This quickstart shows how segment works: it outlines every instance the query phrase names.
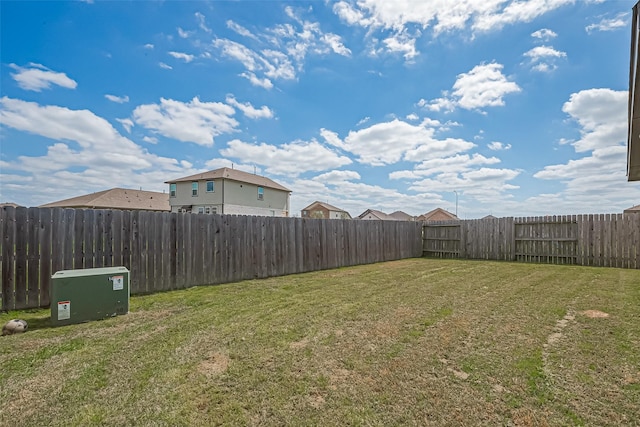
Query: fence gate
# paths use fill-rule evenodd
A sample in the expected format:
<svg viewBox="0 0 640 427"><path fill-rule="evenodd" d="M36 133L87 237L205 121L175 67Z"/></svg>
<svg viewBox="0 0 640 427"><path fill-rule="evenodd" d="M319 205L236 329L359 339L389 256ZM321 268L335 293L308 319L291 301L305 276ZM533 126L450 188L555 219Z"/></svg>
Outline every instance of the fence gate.
<svg viewBox="0 0 640 427"><path fill-rule="evenodd" d="M538 218L520 218L515 220L515 253L516 261L562 264L577 264L578 250L578 222L576 216L561 216L542 220Z"/></svg>
<svg viewBox="0 0 640 427"><path fill-rule="evenodd" d="M431 222L426 224L423 228L423 256L442 258L459 258L463 256L461 252L462 244L462 229L460 221L444 221L440 222Z"/></svg>

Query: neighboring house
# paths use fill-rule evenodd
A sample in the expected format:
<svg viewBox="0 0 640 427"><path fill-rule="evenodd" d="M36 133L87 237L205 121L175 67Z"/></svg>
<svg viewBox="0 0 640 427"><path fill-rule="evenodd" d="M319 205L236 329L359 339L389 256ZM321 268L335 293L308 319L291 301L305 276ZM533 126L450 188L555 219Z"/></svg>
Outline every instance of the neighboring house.
<svg viewBox="0 0 640 427"><path fill-rule="evenodd" d="M22 206L15 203L9 202L5 202L7 203L0 203L0 208L7 207L11 207L15 208L22 207Z"/></svg>
<svg viewBox="0 0 640 427"><path fill-rule="evenodd" d="M419 216L417 219L419 221L438 221L457 220L458 218L457 216L441 208L437 208L429 212Z"/></svg>
<svg viewBox="0 0 640 427"><path fill-rule="evenodd" d="M623 213L624 216L635 214L640 214L640 205L637 205L630 208L624 210Z"/></svg>
<svg viewBox="0 0 640 427"><path fill-rule="evenodd" d="M490 214L491 215L488 215L480 219L496 219L498 218L494 216Z"/></svg>
<svg viewBox="0 0 640 427"><path fill-rule="evenodd" d="M334 219L351 219L351 215L347 212L329 204L318 201L316 201L301 210L301 216L304 218Z"/></svg>
<svg viewBox="0 0 640 427"><path fill-rule="evenodd" d="M68 208L103 209L138 210L161 211L170 211L169 194L156 192L131 189L114 188L111 189L59 201L46 204L39 206L45 208L55 208L53 207Z"/></svg>
<svg viewBox="0 0 640 427"><path fill-rule="evenodd" d="M415 217L412 216L402 211L396 211L388 215L390 217L396 220L401 221L415 221Z"/></svg>
<svg viewBox="0 0 640 427"><path fill-rule="evenodd" d="M364 212L358 216L358 219L367 220L396 220L385 213L377 210L371 209L369 209Z"/></svg>
<svg viewBox="0 0 640 427"><path fill-rule="evenodd" d="M289 217L290 196L291 190L266 177L224 167L218 169L172 180L166 182L169 186L169 200L172 212L185 212L211 214L226 214Z"/></svg>

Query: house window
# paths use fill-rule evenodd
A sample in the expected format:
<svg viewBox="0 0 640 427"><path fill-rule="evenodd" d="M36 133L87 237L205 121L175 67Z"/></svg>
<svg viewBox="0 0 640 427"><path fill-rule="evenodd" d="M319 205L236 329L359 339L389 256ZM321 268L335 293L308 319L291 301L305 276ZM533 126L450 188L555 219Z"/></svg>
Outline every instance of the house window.
<svg viewBox="0 0 640 427"><path fill-rule="evenodd" d="M264 198L264 188L259 186L258 189L258 200L263 200Z"/></svg>
<svg viewBox="0 0 640 427"><path fill-rule="evenodd" d="M170 185L170 197L176 197L176 196L177 185L174 183L171 184Z"/></svg>
<svg viewBox="0 0 640 427"><path fill-rule="evenodd" d="M204 207L198 207L198 212L199 214L203 214L204 212Z"/></svg>
<svg viewBox="0 0 640 427"><path fill-rule="evenodd" d="M205 214L209 214L211 213L210 208L211 207L206 207L205 212L207 213Z"/></svg>
<svg viewBox="0 0 640 427"><path fill-rule="evenodd" d="M207 181L206 184L206 192L214 192L214 181Z"/></svg>
<svg viewBox="0 0 640 427"><path fill-rule="evenodd" d="M198 182L192 182L192 196L198 196Z"/></svg>
<svg viewBox="0 0 640 427"><path fill-rule="evenodd" d="M215 214L217 213L217 207L212 207L212 213Z"/></svg>

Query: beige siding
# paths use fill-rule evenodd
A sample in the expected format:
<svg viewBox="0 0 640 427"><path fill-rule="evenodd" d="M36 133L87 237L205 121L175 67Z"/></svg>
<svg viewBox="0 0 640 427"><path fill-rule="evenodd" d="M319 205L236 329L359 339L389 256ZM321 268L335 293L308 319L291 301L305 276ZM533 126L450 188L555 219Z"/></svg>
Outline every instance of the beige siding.
<svg viewBox="0 0 640 427"><path fill-rule="evenodd" d="M226 180L214 180L214 192L206 192L206 181L199 181L198 196L192 196L192 182L178 182L176 186L176 197L169 197L173 213L183 206L193 205L192 213L197 213L199 207L217 207L217 213L249 215L276 216L288 216L289 210L289 192L264 187L264 200L258 200L258 185L224 179ZM224 210L222 205L224 196Z"/></svg>

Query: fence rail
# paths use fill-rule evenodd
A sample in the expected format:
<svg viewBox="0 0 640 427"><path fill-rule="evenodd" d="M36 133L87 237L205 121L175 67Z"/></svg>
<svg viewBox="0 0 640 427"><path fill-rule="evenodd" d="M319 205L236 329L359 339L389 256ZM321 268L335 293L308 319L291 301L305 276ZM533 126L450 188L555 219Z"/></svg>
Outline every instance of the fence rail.
<svg viewBox="0 0 640 427"><path fill-rule="evenodd" d="M19 208L5 207L0 210L0 278L2 282L2 310L46 307L49 303L50 277L59 270L115 266L126 266L130 271L132 293L145 293L275 276L421 256L421 224L413 222L333 220L244 216L179 214L161 212L47 208Z"/></svg>
<svg viewBox="0 0 640 427"><path fill-rule="evenodd" d="M513 261L614 267L640 269L640 215L605 214L520 218L505 218L435 222L425 223L423 227L423 255L431 257L450 258L506 260Z"/></svg>

